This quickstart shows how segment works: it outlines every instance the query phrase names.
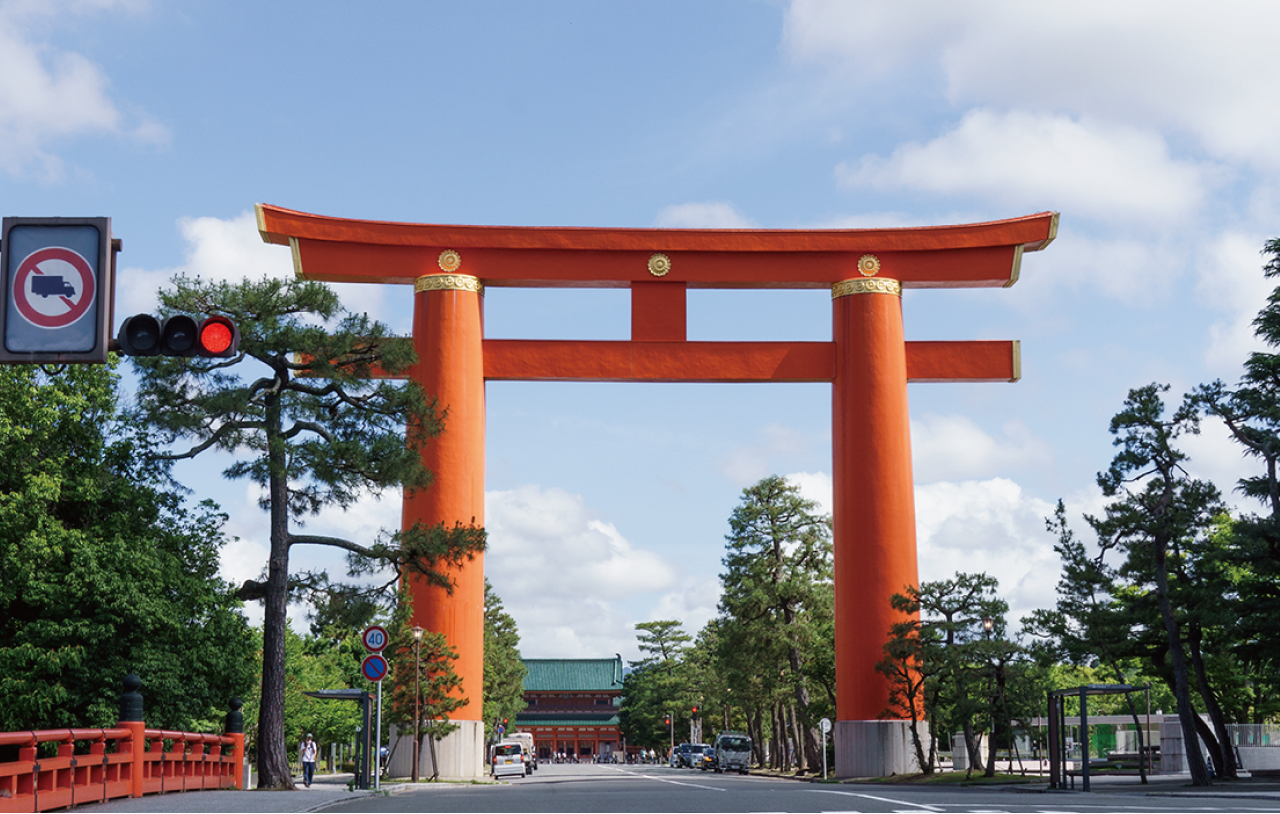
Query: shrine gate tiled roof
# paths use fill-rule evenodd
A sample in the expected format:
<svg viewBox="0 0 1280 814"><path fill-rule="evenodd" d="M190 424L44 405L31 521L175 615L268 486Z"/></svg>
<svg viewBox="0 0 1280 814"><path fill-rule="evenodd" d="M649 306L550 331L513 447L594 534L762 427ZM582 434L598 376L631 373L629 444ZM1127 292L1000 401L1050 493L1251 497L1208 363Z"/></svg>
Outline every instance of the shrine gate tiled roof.
<svg viewBox="0 0 1280 814"><path fill-rule="evenodd" d="M524 691L565 692L621 692L623 672L621 659L523 659L527 672L524 682Z"/></svg>

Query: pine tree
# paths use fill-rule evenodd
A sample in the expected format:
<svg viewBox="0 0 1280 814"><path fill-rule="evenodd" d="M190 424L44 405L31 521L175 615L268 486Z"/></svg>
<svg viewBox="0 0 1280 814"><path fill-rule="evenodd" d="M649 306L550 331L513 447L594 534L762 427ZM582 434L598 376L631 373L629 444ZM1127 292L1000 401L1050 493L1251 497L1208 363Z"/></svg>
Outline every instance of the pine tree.
<svg viewBox="0 0 1280 814"><path fill-rule="evenodd" d="M263 489L262 507L269 512L270 544L266 581L247 581L238 592L242 599L264 601L263 660L258 754L259 788L292 788L284 732L285 622L290 593L333 594L327 573L290 574L290 550L296 545L323 545L347 551L354 575L390 570L390 577L372 589L390 593L408 570L446 588L450 584L442 565L462 561L484 547L484 530L464 526L423 528L381 537L370 545L330 536L297 533L293 527L328 506L347 508L366 495L389 489L427 489L432 476L421 463L420 446L443 429L434 404L414 382L396 382L384 377L403 375L416 360L410 341L389 336L384 325L344 310L332 290L318 282L272 279L229 284L177 277L171 289L160 292L161 314L222 315L234 320L242 333L238 356L227 359L133 357L140 376L136 415L163 444L189 443L189 448L158 457L178 461L213 449L242 456L223 472L226 477L248 479Z"/></svg>

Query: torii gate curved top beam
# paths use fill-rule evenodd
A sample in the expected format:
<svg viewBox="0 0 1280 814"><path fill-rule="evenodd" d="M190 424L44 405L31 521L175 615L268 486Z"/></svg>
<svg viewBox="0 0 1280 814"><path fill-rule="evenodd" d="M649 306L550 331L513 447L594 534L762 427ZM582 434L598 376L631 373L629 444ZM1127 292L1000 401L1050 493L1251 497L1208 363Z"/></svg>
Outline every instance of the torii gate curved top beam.
<svg viewBox="0 0 1280 814"><path fill-rule="evenodd" d="M838 776L873 776L908 770L899 759L910 751L889 705L889 682L875 672L891 625L903 618L889 607L889 595L917 582L914 499L906 384L910 381L1016 381L1020 374L1017 342L906 342L903 333L902 288L1008 287L1017 281L1023 252L1044 249L1056 236L1058 216L1052 212L980 224L896 229L802 230L713 230L459 226L377 222L326 217L259 205L256 218L264 241L290 246L298 275L327 282L415 284L414 341L420 360L410 375L450 410L446 432L424 450L424 462L438 476L430 490L405 495L404 523L484 523L484 381L491 380L831 382L832 396ZM617 342L490 340L483 338L482 295L485 286L631 288L631 341ZM689 288L831 288L834 336L831 342L687 342L686 293ZM415 584L415 622L444 633L461 654L456 667L467 695L478 700L483 667L483 565L481 561L458 570L454 594ZM453 716L480 727L478 702Z"/></svg>
<svg viewBox="0 0 1280 814"><path fill-rule="evenodd" d="M1022 252L1042 250L1056 237L1058 213L1046 212L1019 218L967 225L879 229L798 230L570 228L412 224L332 218L261 205L257 209L258 227L265 241L293 247L295 266L308 278L333 282L408 283L425 274L439 273L434 252L449 249L466 252L466 273L482 279L487 286L559 287L623 287L656 279L646 265L652 253L666 253L672 262L668 279L695 288L826 288L850 277L850 258L869 253L878 256L884 276L900 281L904 288L1007 287L1017 281Z"/></svg>

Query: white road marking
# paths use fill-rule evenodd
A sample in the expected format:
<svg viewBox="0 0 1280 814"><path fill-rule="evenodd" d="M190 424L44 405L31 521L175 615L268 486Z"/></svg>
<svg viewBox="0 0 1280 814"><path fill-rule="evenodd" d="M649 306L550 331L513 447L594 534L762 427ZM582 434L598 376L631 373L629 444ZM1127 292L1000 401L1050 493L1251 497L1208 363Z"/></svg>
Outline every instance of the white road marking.
<svg viewBox="0 0 1280 814"><path fill-rule="evenodd" d="M675 785L725 792L726 788L715 787L698 784L683 782L636 772L614 767L610 767L621 773L642 778Z"/></svg>
<svg viewBox="0 0 1280 814"><path fill-rule="evenodd" d="M941 808L924 804L918 804L906 801L880 797L861 793L819 789L809 789L810 793L824 793L855 797L873 800L901 806L914 806L911 810L920 809L939 812L945 810Z"/></svg>

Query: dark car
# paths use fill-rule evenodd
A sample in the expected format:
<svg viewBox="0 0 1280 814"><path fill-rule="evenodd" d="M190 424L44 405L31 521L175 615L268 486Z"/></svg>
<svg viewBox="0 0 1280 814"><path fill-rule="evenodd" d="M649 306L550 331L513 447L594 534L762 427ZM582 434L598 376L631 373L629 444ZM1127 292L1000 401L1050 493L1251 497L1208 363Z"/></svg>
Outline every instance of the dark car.
<svg viewBox="0 0 1280 814"><path fill-rule="evenodd" d="M718 770L716 762L716 747L707 744L700 755L695 755L698 768L704 771L710 768Z"/></svg>
<svg viewBox="0 0 1280 814"><path fill-rule="evenodd" d="M689 765L688 757L694 745L687 743L681 743L676 748L673 754L673 764L676 768L680 768Z"/></svg>

